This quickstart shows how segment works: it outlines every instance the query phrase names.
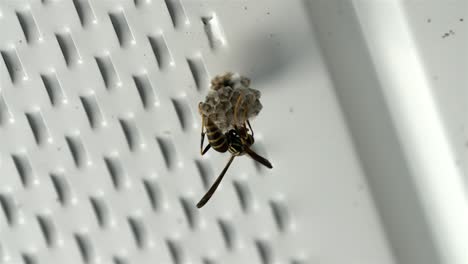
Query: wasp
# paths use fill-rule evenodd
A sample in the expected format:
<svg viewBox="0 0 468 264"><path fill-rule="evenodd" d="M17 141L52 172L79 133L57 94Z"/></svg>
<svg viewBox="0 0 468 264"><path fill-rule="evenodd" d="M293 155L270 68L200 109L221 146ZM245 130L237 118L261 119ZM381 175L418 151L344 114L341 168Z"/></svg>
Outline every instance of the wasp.
<svg viewBox="0 0 468 264"><path fill-rule="evenodd" d="M234 128L224 133L218 127L210 118L201 114L202 118L201 142L200 149L201 155L203 155L211 148L222 153L229 151L231 155L227 163L222 171L210 188L197 204L197 208L203 207L210 199L218 187L228 169L235 157L244 155L246 154L263 165L271 169L272 165L269 161L252 150L251 147L254 143L254 133L252 128L248 119L241 125L235 123ZM208 139L209 144L203 149L205 134ZM236 118L239 101L236 105L234 117ZM201 102L198 107L201 108ZM247 129L246 124L248 125L249 129Z"/></svg>

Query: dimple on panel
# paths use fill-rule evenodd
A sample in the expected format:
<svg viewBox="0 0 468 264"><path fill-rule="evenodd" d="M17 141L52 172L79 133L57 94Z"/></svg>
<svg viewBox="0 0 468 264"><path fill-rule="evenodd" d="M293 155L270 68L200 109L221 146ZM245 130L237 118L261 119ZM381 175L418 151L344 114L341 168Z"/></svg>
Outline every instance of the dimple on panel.
<svg viewBox="0 0 468 264"><path fill-rule="evenodd" d="M52 183L57 194L57 198L60 203L62 206L66 206L70 204L73 198L71 187L63 172L51 172L50 175Z"/></svg>
<svg viewBox="0 0 468 264"><path fill-rule="evenodd" d="M168 136L163 135L165 136L160 136L156 138L156 140L159 146L162 155L167 168L171 169L175 166L176 160L176 150L171 138Z"/></svg>
<svg viewBox="0 0 468 264"><path fill-rule="evenodd" d="M270 207L271 207L274 219L279 231L284 232L288 227L290 223L290 217L286 206L283 201L279 200L271 200L270 203Z"/></svg>
<svg viewBox="0 0 468 264"><path fill-rule="evenodd" d="M182 130L186 130L187 129L193 125L193 120L191 111L188 105L184 99L172 99L172 102L181 125Z"/></svg>
<svg viewBox="0 0 468 264"><path fill-rule="evenodd" d="M170 51L168 48L166 41L163 34L161 33L157 33L157 34L149 36L148 38L154 54L159 67L159 68L164 70L170 66L174 66L175 64Z"/></svg>
<svg viewBox="0 0 468 264"><path fill-rule="evenodd" d="M76 45L71 36L70 32L66 32L62 33L57 33L56 36L57 40L62 52L65 61L67 65L68 66L72 66L80 62L81 60L80 56L77 49Z"/></svg>
<svg viewBox="0 0 468 264"><path fill-rule="evenodd" d="M38 41L41 37L40 31L30 10L25 10L23 11L17 11L16 14L18 18L19 22L24 33L26 39L28 43L33 43Z"/></svg>
<svg viewBox="0 0 468 264"><path fill-rule="evenodd" d="M9 225L13 225L17 224L18 218L18 209L15 205L15 203L11 194L6 194L0 193L0 204L3 210L4 215Z"/></svg>
<svg viewBox="0 0 468 264"><path fill-rule="evenodd" d="M23 252L22 257L24 264L38 264L39 262L38 258L32 254L28 253L24 253Z"/></svg>
<svg viewBox="0 0 468 264"><path fill-rule="evenodd" d="M165 0L165 3L171 18L173 24L175 28L178 28L189 23L189 21L185 12L185 10L180 0Z"/></svg>
<svg viewBox="0 0 468 264"><path fill-rule="evenodd" d="M208 86L208 75L206 70L205 65L201 57L202 56L193 56L195 57L187 58L187 62L197 88L197 90L202 90L206 87Z"/></svg>
<svg viewBox="0 0 468 264"><path fill-rule="evenodd" d="M233 225L230 221L224 220L218 220L218 223L224 239L226 246L226 247L228 250L232 250L236 245L236 238L235 231Z"/></svg>
<svg viewBox="0 0 468 264"><path fill-rule="evenodd" d="M3 96L3 95L0 94L0 125L5 125L7 122L12 120L11 112L10 111Z"/></svg>
<svg viewBox="0 0 468 264"><path fill-rule="evenodd" d="M53 73L41 74L41 78L48 95L51 103L53 106L57 106L62 104L66 102L66 98L61 85L59 81L55 72L51 72Z"/></svg>
<svg viewBox="0 0 468 264"><path fill-rule="evenodd" d="M166 243L171 255L173 263L176 264L180 264L184 263L185 259L185 256L183 251L179 242L175 240L166 240Z"/></svg>
<svg viewBox="0 0 468 264"><path fill-rule="evenodd" d="M118 157L115 155L109 155L111 156L104 157L104 161L110 176L115 189L120 190L124 185L126 181L127 176L122 164Z"/></svg>
<svg viewBox="0 0 468 264"><path fill-rule="evenodd" d="M216 15L217 14L213 14L209 16L205 16L201 18L210 47L214 50L218 49L224 45L225 43L225 39L222 28Z"/></svg>
<svg viewBox="0 0 468 264"><path fill-rule="evenodd" d="M95 58L103 80L106 87L106 88L110 90L115 88L120 85L120 80L113 63L109 55L105 55L107 56L97 57Z"/></svg>
<svg viewBox="0 0 468 264"><path fill-rule="evenodd" d="M96 256L95 255L95 250L88 235L84 234L75 234L74 237L80 253L83 261L86 264L91 263Z"/></svg>
<svg viewBox="0 0 468 264"><path fill-rule="evenodd" d="M73 0L74 5L77 13L79 17L81 23L83 27L86 27L97 20L89 0Z"/></svg>
<svg viewBox="0 0 468 264"><path fill-rule="evenodd" d="M9 49L0 51L9 74L12 82L15 83L19 82L19 81L27 79L27 75L15 49Z"/></svg>
<svg viewBox="0 0 468 264"><path fill-rule="evenodd" d="M35 112L30 112L26 113L26 116L31 129L33 135L38 145L42 145L48 141L49 139L50 141L50 136L44 120L40 112L38 111L33 111Z"/></svg>
<svg viewBox="0 0 468 264"><path fill-rule="evenodd" d="M252 207L252 204L253 196L250 189L247 185L247 183L243 181L238 180L233 182L234 188L238 197L240 205L243 211L246 212L250 211Z"/></svg>
<svg viewBox="0 0 468 264"><path fill-rule="evenodd" d="M143 182L145 190L147 194L152 208L156 211L161 207L162 202L162 198L161 191L157 184L154 180L144 180Z"/></svg>
<svg viewBox="0 0 468 264"><path fill-rule="evenodd" d="M270 264L274 263L273 254L272 249L268 242L263 240L256 240L255 243L255 245L257 249L262 264Z"/></svg>
<svg viewBox="0 0 468 264"><path fill-rule="evenodd" d="M128 222L136 244L139 249L143 249L143 248L147 247L148 240L147 236L148 234L145 229L145 227L143 223L139 218L135 217L128 217Z"/></svg>
<svg viewBox="0 0 468 264"><path fill-rule="evenodd" d="M25 188L31 187L32 183L34 179L33 170L31 166L31 164L26 154L24 153L19 153L17 154L13 154L12 157L14 163L17 170L22 183Z"/></svg>
<svg viewBox="0 0 468 264"><path fill-rule="evenodd" d="M37 218L39 225L44 237L47 246L50 247L54 247L57 245L58 239L58 232L55 225L52 220L49 216L42 215L38 215Z"/></svg>
<svg viewBox="0 0 468 264"><path fill-rule="evenodd" d="M113 263L116 264L127 264L131 262L128 262L125 258L116 256L116 257L113 258Z"/></svg>
<svg viewBox="0 0 468 264"><path fill-rule="evenodd" d="M80 98L89 121L91 128L95 129L96 128L105 125L105 122L103 116L96 98L94 94L86 96L81 96Z"/></svg>
<svg viewBox="0 0 468 264"><path fill-rule="evenodd" d="M307 263L305 260L296 258L294 259L292 259L290 263L293 264L303 264Z"/></svg>
<svg viewBox="0 0 468 264"><path fill-rule="evenodd" d="M197 209L193 206L194 202L186 198L180 198L180 202L189 226L189 228L194 229L199 225L199 213Z"/></svg>
<svg viewBox="0 0 468 264"><path fill-rule="evenodd" d="M68 145L70 152L76 166L76 167L81 168L86 165L86 163L88 160L87 153L83 144L82 141L78 135L73 135L71 136L66 136L66 141Z"/></svg>
<svg viewBox="0 0 468 264"><path fill-rule="evenodd" d="M121 119L119 120L123 131L130 150L133 151L142 146L143 142L143 140L138 130L134 121L134 120L127 118L129 119Z"/></svg>
<svg viewBox="0 0 468 264"><path fill-rule="evenodd" d="M204 258L202 261L203 264L214 264L219 263L214 260L210 258Z"/></svg>
<svg viewBox="0 0 468 264"><path fill-rule="evenodd" d="M159 105L159 99L155 90L155 87L151 84L147 74L143 74L139 75L134 75L133 78L141 100L144 108L149 109L158 105Z"/></svg>
<svg viewBox="0 0 468 264"><path fill-rule="evenodd" d="M111 220L110 211L109 207L108 207L103 199L104 198L96 197L90 197L90 201L92 205L98 223L101 228L105 228L109 226Z"/></svg>
<svg viewBox="0 0 468 264"><path fill-rule="evenodd" d="M123 10L121 10L117 12L109 13L109 16L120 44L122 47L126 47L135 42L135 40L132 32L128 23L127 19Z"/></svg>
<svg viewBox="0 0 468 264"><path fill-rule="evenodd" d="M201 178L201 180L205 189L207 189L210 187L209 186L214 179L213 172L212 168L205 162L202 160L196 160L195 162Z"/></svg>

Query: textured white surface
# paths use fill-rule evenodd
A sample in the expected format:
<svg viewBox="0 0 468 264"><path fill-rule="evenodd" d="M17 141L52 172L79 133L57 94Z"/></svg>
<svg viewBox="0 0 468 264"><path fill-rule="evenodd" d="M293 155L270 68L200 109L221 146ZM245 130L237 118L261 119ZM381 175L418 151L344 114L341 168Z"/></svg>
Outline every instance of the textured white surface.
<svg viewBox="0 0 468 264"><path fill-rule="evenodd" d="M467 1L386 2L352 1L286 1L122 0L24 1L0 0L0 263L61 263L262 263L459 264L468 262L463 246L468 244L466 231L467 118ZM274 169L266 170L244 156L235 160L214 197L201 211L194 206L226 163L228 156L211 151L203 158L199 155L200 120L196 107L206 94L210 77L228 71L238 72L253 79L251 86L262 92L263 111L252 123L256 134L256 150L272 162Z"/></svg>

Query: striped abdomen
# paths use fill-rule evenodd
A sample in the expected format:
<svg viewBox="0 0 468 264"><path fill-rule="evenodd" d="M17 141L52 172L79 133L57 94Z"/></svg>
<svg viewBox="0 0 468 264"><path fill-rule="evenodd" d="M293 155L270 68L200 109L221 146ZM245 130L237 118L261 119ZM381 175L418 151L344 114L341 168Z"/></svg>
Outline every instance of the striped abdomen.
<svg viewBox="0 0 468 264"><path fill-rule="evenodd" d="M209 118L205 118L204 121L204 125L206 129L206 135L210 144L212 148L219 152L225 152L227 151L229 147L229 143L226 135L222 133L222 132Z"/></svg>

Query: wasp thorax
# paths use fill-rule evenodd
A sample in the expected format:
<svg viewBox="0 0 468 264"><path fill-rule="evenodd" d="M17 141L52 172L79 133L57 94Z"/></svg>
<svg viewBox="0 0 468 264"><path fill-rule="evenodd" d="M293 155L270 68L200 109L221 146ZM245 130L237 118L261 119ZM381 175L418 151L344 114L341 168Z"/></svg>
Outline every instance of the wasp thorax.
<svg viewBox="0 0 468 264"><path fill-rule="evenodd" d="M261 95L260 91L250 88L250 79L233 73L228 72L223 75L215 76L211 82L211 89L206 97L204 102L201 102L199 108L200 114L210 118L223 132L225 132L231 129L236 125L241 125L248 119L250 119L258 115L262 108L262 106L259 99Z"/></svg>

